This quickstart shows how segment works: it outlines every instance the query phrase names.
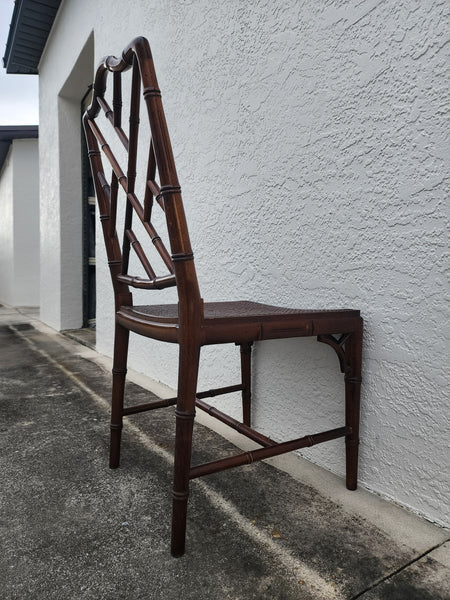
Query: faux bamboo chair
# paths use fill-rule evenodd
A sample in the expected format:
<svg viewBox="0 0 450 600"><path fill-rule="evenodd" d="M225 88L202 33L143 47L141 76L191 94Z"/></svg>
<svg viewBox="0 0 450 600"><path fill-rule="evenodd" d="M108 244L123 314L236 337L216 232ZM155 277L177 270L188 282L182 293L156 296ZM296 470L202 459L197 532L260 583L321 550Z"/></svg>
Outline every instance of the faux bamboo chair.
<svg viewBox="0 0 450 600"><path fill-rule="evenodd" d="M140 37L132 41L119 58L107 56L96 71L92 102L83 119L88 148L115 297L115 335L112 398L110 468L118 467L123 416L176 404L176 420L172 526L172 555L180 557L184 552L189 480L205 475L341 437L346 440L346 481L348 489L357 489L357 475L360 385L361 379L362 319L358 310L297 310L244 301L204 303L200 294L177 175L150 48L147 39ZM251 350L253 341L313 335L334 349L345 377L345 426L279 444L251 428ZM180 345L177 398L123 408L129 331L151 338ZM260 444L262 448L205 464L191 466L191 449L195 406L203 410ZM242 378L238 384L202 393L196 393L200 349L203 345L233 343L240 345ZM144 100L150 126L151 140L147 147L148 159L145 188L142 203L135 190L136 164L141 94ZM179 304L134 306L130 287L149 290L165 288L176 285ZM243 421L239 422L206 403L204 397L242 391ZM167 268L168 274L156 274L133 230L133 213L142 224ZM128 162L125 174L102 133L97 118L102 110L127 152ZM132 67L129 136L121 128L121 73ZM170 254L155 230L152 218L156 205L164 211L170 245ZM123 245L121 249L116 230L116 217L119 186L123 189L125 208ZM130 248L136 253L146 273L146 279L128 273ZM113 111L105 99L108 72L113 72ZM102 161L100 148L113 169L109 185Z"/></svg>

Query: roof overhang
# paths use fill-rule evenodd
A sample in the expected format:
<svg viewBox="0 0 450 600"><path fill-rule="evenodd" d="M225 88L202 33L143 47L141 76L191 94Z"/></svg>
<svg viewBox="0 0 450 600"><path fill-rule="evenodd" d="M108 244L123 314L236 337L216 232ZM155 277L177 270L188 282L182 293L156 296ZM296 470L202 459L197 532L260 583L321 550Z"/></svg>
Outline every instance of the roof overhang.
<svg viewBox="0 0 450 600"><path fill-rule="evenodd" d="M3 64L8 74L38 74L38 65L57 12L62 0L16 0L15 4L3 61Z"/></svg>
<svg viewBox="0 0 450 600"><path fill-rule="evenodd" d="M38 125L26 125L24 126L0 126L0 170L1 170L9 150L9 148L13 140L18 139L23 139L38 138Z"/></svg>

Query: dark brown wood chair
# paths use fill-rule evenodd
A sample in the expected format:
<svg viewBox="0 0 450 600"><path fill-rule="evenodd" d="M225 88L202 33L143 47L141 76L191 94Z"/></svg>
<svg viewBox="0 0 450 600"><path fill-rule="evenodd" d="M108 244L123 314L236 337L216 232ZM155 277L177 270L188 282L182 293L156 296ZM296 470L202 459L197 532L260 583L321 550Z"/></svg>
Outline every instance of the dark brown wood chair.
<svg viewBox="0 0 450 600"><path fill-rule="evenodd" d="M147 39L140 37L132 41L119 58L111 56L104 59L96 71L92 102L83 118L88 149L115 297L115 334L112 397L110 468L118 467L123 416L176 404L176 420L172 528L172 554L180 557L184 552L189 480L205 475L341 437L346 440L346 481L348 489L357 489L357 472L362 340L363 323L358 310L301 310L271 306L247 301L204 303L200 294L180 189L150 48ZM334 348L345 376L345 425L325 432L305 436L279 444L251 428L251 350L253 341L304 336L313 336ZM179 345L179 368L177 398L123 408L129 331L151 338ZM196 406L258 443L262 448L205 464L191 466L192 433ZM232 343L240 345L242 374L241 383L203 393L197 393L197 379L200 351L202 345ZM152 134L146 150L148 158L142 202L138 197L135 187L140 105L142 95ZM177 287L178 304L134 306L129 287L156 291L170 286ZM204 397L242 391L243 421L239 422L205 402ZM167 269L167 274L157 275L133 229L133 215L149 236ZM97 119L102 110L127 153L126 175L107 142ZM128 137L122 127L122 72L132 68L129 131ZM170 247L168 252L155 229L153 217L156 205L164 211ZM119 188L123 189L125 210L123 243L121 249L116 230L116 218ZM145 278L129 274L130 248L136 254L145 272ZM107 78L110 71L113 75L113 110L105 98ZM110 164L112 173L109 184L102 161L102 152Z"/></svg>

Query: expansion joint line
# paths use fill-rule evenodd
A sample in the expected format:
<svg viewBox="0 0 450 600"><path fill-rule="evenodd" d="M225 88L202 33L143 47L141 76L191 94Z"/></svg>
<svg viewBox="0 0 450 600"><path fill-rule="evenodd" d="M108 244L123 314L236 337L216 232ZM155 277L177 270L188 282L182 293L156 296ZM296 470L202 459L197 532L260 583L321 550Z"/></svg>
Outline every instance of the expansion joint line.
<svg viewBox="0 0 450 600"><path fill-rule="evenodd" d="M387 575L379 579L360 592L350 598L349 600L356 600L364 596L368 592L388 580L394 577L429 554L435 550L442 546L446 543L450 541L450 538L438 544L437 544L421 554Z"/></svg>

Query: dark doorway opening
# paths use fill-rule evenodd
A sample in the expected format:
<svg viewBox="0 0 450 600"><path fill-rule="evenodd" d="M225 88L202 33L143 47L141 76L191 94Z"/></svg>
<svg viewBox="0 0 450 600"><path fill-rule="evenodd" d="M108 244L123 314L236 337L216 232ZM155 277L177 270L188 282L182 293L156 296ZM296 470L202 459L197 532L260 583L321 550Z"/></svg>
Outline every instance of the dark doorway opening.
<svg viewBox="0 0 450 600"><path fill-rule="evenodd" d="M83 129L81 126L82 150L82 207L83 229L83 327L95 328L96 320L96 271L95 238L95 209L96 203L94 187ZM81 114L82 116L90 103L92 94L91 85L83 98L81 104Z"/></svg>

